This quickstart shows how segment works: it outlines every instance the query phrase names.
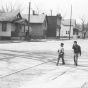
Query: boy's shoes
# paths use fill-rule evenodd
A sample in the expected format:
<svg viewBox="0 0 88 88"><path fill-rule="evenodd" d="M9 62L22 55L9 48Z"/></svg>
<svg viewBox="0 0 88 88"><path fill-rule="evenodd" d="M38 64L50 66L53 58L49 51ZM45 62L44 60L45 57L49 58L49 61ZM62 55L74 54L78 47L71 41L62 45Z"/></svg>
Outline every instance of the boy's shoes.
<svg viewBox="0 0 88 88"><path fill-rule="evenodd" d="M75 62L74 65L76 65Z"/></svg>
<svg viewBox="0 0 88 88"><path fill-rule="evenodd" d="M62 64L65 65L65 63Z"/></svg>
<svg viewBox="0 0 88 88"><path fill-rule="evenodd" d="M76 66L78 66L78 64L76 63L73 64Z"/></svg>
<svg viewBox="0 0 88 88"><path fill-rule="evenodd" d="M78 66L77 62L76 65L77 66Z"/></svg>
<svg viewBox="0 0 88 88"><path fill-rule="evenodd" d="M65 63L62 63L62 65L65 65ZM58 66L58 63L55 65Z"/></svg>

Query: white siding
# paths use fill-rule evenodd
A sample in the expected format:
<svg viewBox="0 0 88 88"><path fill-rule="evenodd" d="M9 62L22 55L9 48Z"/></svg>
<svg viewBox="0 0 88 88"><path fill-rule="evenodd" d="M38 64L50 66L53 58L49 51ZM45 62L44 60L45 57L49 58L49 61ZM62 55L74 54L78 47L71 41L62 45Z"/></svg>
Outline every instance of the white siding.
<svg viewBox="0 0 88 88"><path fill-rule="evenodd" d="M15 24L11 24L11 31L15 31L16 27L15 28Z"/></svg>
<svg viewBox="0 0 88 88"><path fill-rule="evenodd" d="M2 31L2 23L0 23L0 36L6 36L10 37L11 35L11 23L7 23L7 30L6 31Z"/></svg>
<svg viewBox="0 0 88 88"><path fill-rule="evenodd" d="M59 36L59 28L57 28L56 32L56 36Z"/></svg>
<svg viewBox="0 0 88 88"><path fill-rule="evenodd" d="M43 35L43 33L42 24L31 24L31 28L33 29L30 34L33 35Z"/></svg>
<svg viewBox="0 0 88 88"><path fill-rule="evenodd" d="M60 35L63 36L69 36L69 34L66 34L66 31L69 31L70 27L70 26L65 26L61 24L61 31ZM73 26L71 26L71 33L70 36L73 37Z"/></svg>

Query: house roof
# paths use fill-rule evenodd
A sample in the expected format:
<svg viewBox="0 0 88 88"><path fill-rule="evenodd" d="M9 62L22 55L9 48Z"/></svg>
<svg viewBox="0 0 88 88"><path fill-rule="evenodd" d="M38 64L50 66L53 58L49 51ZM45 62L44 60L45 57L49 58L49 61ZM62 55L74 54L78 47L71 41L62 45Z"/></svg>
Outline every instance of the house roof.
<svg viewBox="0 0 88 88"><path fill-rule="evenodd" d="M10 22L14 20L14 18L21 12L16 11L12 12L0 13L0 21L9 21Z"/></svg>
<svg viewBox="0 0 88 88"><path fill-rule="evenodd" d="M69 26L70 24L70 19L63 19L61 22L62 25ZM71 25L74 26L76 22L76 20L74 19L71 20Z"/></svg>
<svg viewBox="0 0 88 88"><path fill-rule="evenodd" d="M30 18L30 23L43 23L45 19L46 15L45 14L33 15L31 13ZM22 14L22 18L26 18L28 21L28 14Z"/></svg>

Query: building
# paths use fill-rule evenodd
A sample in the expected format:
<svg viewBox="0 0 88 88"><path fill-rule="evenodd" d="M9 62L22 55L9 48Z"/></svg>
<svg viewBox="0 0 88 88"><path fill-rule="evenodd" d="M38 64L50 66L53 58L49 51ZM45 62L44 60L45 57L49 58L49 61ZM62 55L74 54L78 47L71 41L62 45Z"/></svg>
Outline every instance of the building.
<svg viewBox="0 0 88 88"><path fill-rule="evenodd" d="M56 15L58 16L48 16L47 19L48 17L48 22L47 33L47 37L50 38L55 38L59 37L59 31L61 24L61 15Z"/></svg>
<svg viewBox="0 0 88 88"><path fill-rule="evenodd" d="M36 39L46 38L47 37L46 32L47 34L47 23L48 25L47 16L44 14L31 14L30 17L30 25L29 23L30 26L29 33L31 36L31 38ZM28 14L22 14L22 17L27 19L28 21ZM26 27L26 30L28 30L28 27Z"/></svg>
<svg viewBox="0 0 88 88"><path fill-rule="evenodd" d="M63 19L61 22L61 27L60 36L63 38L68 38L69 36L69 29L70 31L70 36L72 39L74 35L78 35L78 32L76 28L75 29L76 25L76 20L73 20L72 18L71 23L71 31L70 28L70 19Z"/></svg>
<svg viewBox="0 0 88 88"><path fill-rule="evenodd" d="M21 16L20 12L16 11L12 12L0 13L0 38L3 39L11 39L17 37L15 38L25 37L25 33L26 35L25 30L25 25L27 25L27 20L21 17ZM21 29L24 28L24 32L21 32Z"/></svg>
<svg viewBox="0 0 88 88"><path fill-rule="evenodd" d="M78 34L78 38L84 38L82 39L88 38L88 24L80 25L82 24L77 24Z"/></svg>

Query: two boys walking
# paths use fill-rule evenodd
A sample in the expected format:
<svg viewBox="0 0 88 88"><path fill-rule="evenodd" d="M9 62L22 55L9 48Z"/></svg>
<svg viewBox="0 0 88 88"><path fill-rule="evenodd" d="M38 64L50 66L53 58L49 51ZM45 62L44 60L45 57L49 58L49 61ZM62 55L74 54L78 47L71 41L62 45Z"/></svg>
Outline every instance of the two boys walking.
<svg viewBox="0 0 88 88"><path fill-rule="evenodd" d="M80 54L81 57L81 48L77 43L77 41L74 41L74 43L72 47L72 48L74 51L74 65L76 65L77 67L78 63L78 55ZM61 43L60 48L58 51L58 58L56 66L57 65L58 66L60 59L61 57L63 66L65 64L64 57L64 43Z"/></svg>

